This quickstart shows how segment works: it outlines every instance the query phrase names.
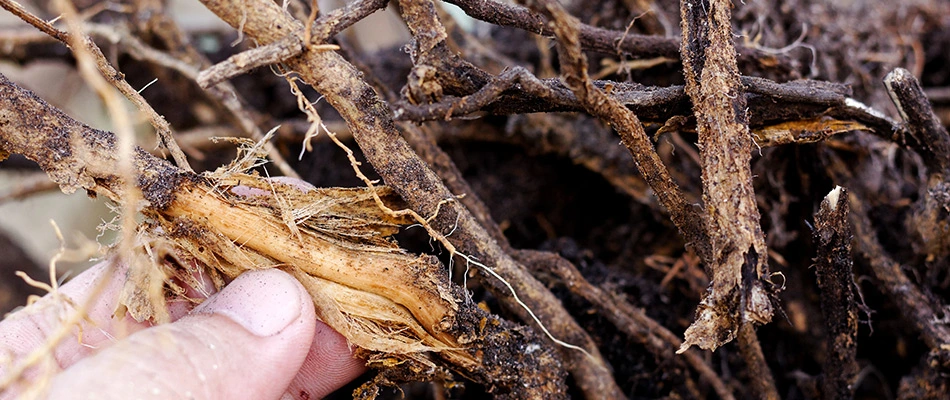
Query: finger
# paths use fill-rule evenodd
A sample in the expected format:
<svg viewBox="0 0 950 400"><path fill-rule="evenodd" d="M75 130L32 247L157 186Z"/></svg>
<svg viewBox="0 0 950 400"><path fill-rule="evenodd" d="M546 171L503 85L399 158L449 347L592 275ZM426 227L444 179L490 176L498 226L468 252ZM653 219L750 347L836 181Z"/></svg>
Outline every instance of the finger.
<svg viewBox="0 0 950 400"><path fill-rule="evenodd" d="M271 180L283 183L292 186L305 193L316 188L314 185L301 179L283 176L276 177L270 178Z"/></svg>
<svg viewBox="0 0 950 400"><path fill-rule="evenodd" d="M287 391L294 399L311 399L324 397L356 378L366 371L365 361L354 357L351 349L344 337L322 322L317 320L316 333L314 339L303 365ZM268 179L292 186L305 193L316 188L312 184L299 179L287 177L274 177ZM263 190L239 185L230 189L236 194L247 197L260 196L271 196L270 192Z"/></svg>
<svg viewBox="0 0 950 400"><path fill-rule="evenodd" d="M365 361L354 357L351 349L344 337L322 322L317 321L316 332L308 354L298 374L293 381L287 391L294 399L314 399L323 398L359 376L366 371Z"/></svg>
<svg viewBox="0 0 950 400"><path fill-rule="evenodd" d="M212 294L218 291L212 277L208 272L205 267L199 265L196 260L191 260L179 270L175 272L178 274L168 278L175 285L184 290L180 296L167 296L165 300L170 321L176 321L191 312L195 305L206 299Z"/></svg>
<svg viewBox="0 0 950 400"><path fill-rule="evenodd" d="M93 356L83 360L54 378L50 398L86 398L119 399L135 398L276 399L284 392L304 361L306 353L300 350L310 347L314 335L315 315L311 299L299 283L283 271L272 269L246 272L194 310L191 314L174 323L158 326L136 333Z"/></svg>
<svg viewBox="0 0 950 400"><path fill-rule="evenodd" d="M279 177L268 178L268 180L288 185L295 188L300 191L305 193L315 189L315 186L303 180L295 178L281 176ZM238 185L231 188L231 192L237 195L247 197L266 196L270 196L272 195L271 191L242 185Z"/></svg>
<svg viewBox="0 0 950 400"><path fill-rule="evenodd" d="M312 399L324 397L356 378L366 371L365 361L354 357L352 351L344 337L322 322L317 321L315 336L303 365L287 391L294 399ZM305 193L316 188L311 184L300 179L285 177L274 177L268 179L292 186ZM236 194L248 197L257 196L270 196L270 192L259 189L242 186L236 186L230 190Z"/></svg>
<svg viewBox="0 0 950 400"><path fill-rule="evenodd" d="M94 352L96 348L106 345L116 337L122 337L148 327L148 323L139 323L130 318L115 319L113 316L124 281L126 268L106 260L88 269L61 287L59 292L69 298L75 306L85 309L88 319L81 322L81 328L73 328L69 335L54 347L52 352L58 368L66 368L82 358ZM73 307L65 307L63 302L48 295L35 303L11 315L0 324L0 352L18 360L35 351L49 346L48 340L51 334L62 327L63 319L77 312ZM40 372L32 368L22 377L29 381ZM5 376L4 364L0 364L0 376Z"/></svg>

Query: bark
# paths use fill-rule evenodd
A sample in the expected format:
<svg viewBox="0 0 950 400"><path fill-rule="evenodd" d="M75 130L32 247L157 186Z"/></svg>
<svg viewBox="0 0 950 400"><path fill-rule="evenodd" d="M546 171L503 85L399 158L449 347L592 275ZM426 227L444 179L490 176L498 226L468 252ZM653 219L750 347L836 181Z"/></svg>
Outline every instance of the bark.
<svg viewBox="0 0 950 400"><path fill-rule="evenodd" d="M300 193L291 187L230 171L201 175L178 168L137 148L133 160L134 186L125 185L119 171L115 135L85 126L0 75L0 154L18 153L36 162L66 193L81 189L119 201L130 195L127 188L134 187L147 202L141 210L150 220L142 232L147 247L159 249L172 246L174 258L196 261L211 268L211 272L234 278L245 270L281 266L297 277L314 298L318 316L362 350L370 365L387 368L379 382L398 382L402 379L447 379L436 359L468 377L478 380L497 393L515 398L559 397L565 395L559 359L549 350L523 352L525 347L540 347L533 332L519 328L476 307L458 287L449 283L441 265L431 257L409 255L384 238L398 225L410 222L383 212L373 199L381 197L394 208L400 204L386 189L329 189ZM146 291L148 275L132 275L123 302L131 314L139 320L162 319L165 297ZM230 194L230 188L240 185L274 192L274 201L259 201ZM392 368L392 359L402 360L402 368ZM297 215L301 220L285 220L288 215Z"/></svg>
<svg viewBox="0 0 950 400"><path fill-rule="evenodd" d="M730 22L731 1L702 1L698 3L683 1L681 7L683 36L682 53L688 93L693 100L702 161L703 197L706 212L705 229L710 238L711 254L705 259L711 280L710 288L697 310L696 320L685 333L686 339L681 351L692 345L713 350L736 337L741 325L751 322L761 324L769 322L772 316L771 295L767 289L769 274L767 262L768 257L753 189L750 163L753 143L746 112L746 104L739 78Z"/></svg>

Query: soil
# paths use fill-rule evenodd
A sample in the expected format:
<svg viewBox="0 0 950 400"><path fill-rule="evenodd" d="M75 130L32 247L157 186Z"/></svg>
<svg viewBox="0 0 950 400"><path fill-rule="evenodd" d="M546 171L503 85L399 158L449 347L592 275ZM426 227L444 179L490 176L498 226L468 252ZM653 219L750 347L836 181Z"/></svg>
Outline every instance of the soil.
<svg viewBox="0 0 950 400"><path fill-rule="evenodd" d="M751 156L748 183L756 219L730 213L730 220L757 224L765 253L752 238L737 250L758 260L744 260L742 281L764 287L774 312L769 323L757 325L752 336L765 363L755 368L755 352L744 348L739 326L715 351L693 350L737 398L759 398L773 392L786 399L841 398L943 398L950 389L950 360L947 306L950 296L950 199L946 180L950 153L928 135L945 135L950 113L950 1L926 0L896 3L876 0L735 2L730 13L738 74L785 84L803 79L846 85L820 93L839 91L886 116L904 131L884 130L879 116L850 115L801 90L807 102L773 95L736 75L744 106L732 121L751 135L769 125L810 120L858 122L862 127L806 140L745 146ZM588 296L551 265L521 263L551 291L601 352L621 393L629 398L714 398L718 391L670 343L622 328L599 298L634 307L681 339L698 314L697 305L713 291L716 253L734 251L712 239L727 227L690 237L658 193L665 189L639 173L644 164L621 145L620 127L586 105L574 86L541 80L571 100L545 101L524 81L511 85L478 111L449 118L412 118L403 122L420 128L450 159L460 176L446 177L446 168L435 167L452 192L451 179L461 178L471 191L464 194L483 203L491 222L503 233L502 247L520 261L518 250L534 250L560 255L607 297ZM592 85L611 96L611 87L686 88L673 100L643 108L638 119L688 208L675 215L700 215L711 207L706 156L707 133L689 104L696 101L680 60L681 12L677 3L645 0L563 1L566 11L589 26L644 38L646 45L605 51L579 32L590 75L604 71ZM331 40L394 110L453 103L490 83L476 84L520 65L542 80L567 74L566 44L523 30L496 11L467 31L455 27L449 14L439 14L448 34L444 43L421 54L414 53L428 38L371 53L363 52L344 33ZM360 187L345 154L322 134L311 141L312 149L297 159L307 124L283 79L264 66L230 80L262 128L283 123L273 144L300 176L318 187ZM240 130L220 103L189 79L158 64L129 56L121 43L116 45L114 61L132 87L140 87L158 75L163 85L142 94L182 137L208 125ZM883 78L898 67L908 70L922 88L921 117L897 111ZM474 301L504 318L534 327L481 277L466 280ZM363 139L327 101L316 102L317 112L351 149L364 147ZM447 265L450 256L421 229L404 229L396 238L403 249L438 256ZM69 60L54 43L38 41L5 56L24 65L46 59ZM234 149L191 142L205 158L190 158L195 171L212 170L234 158ZM185 57L122 14L105 10L91 19L97 23L132 26L148 45ZM406 383L399 390L385 389L380 398L446 398L440 383ZM229 32L190 32L191 40L226 44L206 57L215 63L250 46L227 47L237 36ZM448 398L484 399L486 386L457 377L466 384L447 391ZM385 171L373 172L374 159L357 154L368 176L400 189ZM571 374L566 383L571 397L592 396ZM371 372L331 398L347 398L376 372ZM419 78L413 66L428 65L439 71L435 77ZM461 0L435 3L441 8L492 3ZM13 290L3 307L23 303L25 293ZM841 198L822 202L837 185L846 189ZM322 94L307 88L304 95L315 101ZM438 92L413 80L440 84ZM17 251L16 244L4 243L2 251ZM0 168L25 168L5 161ZM456 279L466 272L456 264ZM691 223L714 227L705 219ZM531 14L542 19L540 5ZM609 69L626 61L629 68ZM696 240L709 240L711 251ZM675 52L662 50L672 41ZM710 7L724 2L700 1Z"/></svg>

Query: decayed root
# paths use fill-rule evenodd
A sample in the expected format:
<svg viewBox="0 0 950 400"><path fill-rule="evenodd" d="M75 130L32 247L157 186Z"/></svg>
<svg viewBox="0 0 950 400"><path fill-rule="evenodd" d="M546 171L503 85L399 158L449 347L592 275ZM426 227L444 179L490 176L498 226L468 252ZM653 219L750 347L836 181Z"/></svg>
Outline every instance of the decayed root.
<svg viewBox="0 0 950 400"><path fill-rule="evenodd" d="M203 264L213 266L226 276L234 277L248 269L281 267L296 276L312 295L322 320L348 338L351 344L367 351L372 365L383 367L409 362L407 367L435 373L439 364L429 353L433 352L459 370L475 379L504 388L513 382L492 382L499 379L485 372L484 360L474 351L489 335L504 335L509 326L466 303L463 293L448 282L440 264L431 257L408 255L384 237L410 221L391 217L377 207L369 190L321 189L302 194L290 186L245 175L232 175L216 179L216 191L198 184L179 187L175 200L169 208L153 217L167 234L191 256ZM273 191L267 201L229 195L225 189L239 184ZM300 236L293 235L280 214L288 212L305 215L297 226ZM480 318L477 325L459 325L457 313L475 314ZM394 197L388 189L378 189L391 203ZM517 351L529 344L525 341L511 349ZM516 344L518 335L513 335L509 345ZM516 361L507 353L506 362ZM506 380L519 380L509 375Z"/></svg>
<svg viewBox="0 0 950 400"><path fill-rule="evenodd" d="M554 337L585 349L585 353L571 349L561 354L568 359L567 366L581 390L593 397L606 393L615 399L623 396L610 374L592 338L577 324L552 293L513 260L464 207L455 202L444 202L457 196L447 189L440 179L412 149L396 129L391 111L354 66L337 53L324 51L304 51L300 56L285 60L284 64L324 97L346 122L363 154L383 180L389 183L418 215L435 216L430 225L444 235L454 230L451 242L460 251L456 255L466 254L469 262L476 260L491 267L492 275L503 279L487 279L483 281L501 303L523 320L532 321L534 315ZM302 35L306 28L274 3L265 1L202 0L203 4L223 20L261 44L273 43L289 35ZM312 35L311 40L323 40L320 35Z"/></svg>
<svg viewBox="0 0 950 400"><path fill-rule="evenodd" d="M769 288L765 283L768 277L767 252L754 195L750 162L753 143L746 112L746 100L742 93L730 24L731 2L712 1L699 4L681 2L682 25L683 29L682 48L686 91L693 100L702 159L703 198L708 217L705 228L709 234L713 257L708 267L712 282L697 311L696 321L687 329L682 351L692 345L713 350L744 332L749 335L755 334L752 330L739 327L749 323L763 324L771 321L772 311ZM759 349L756 342L740 349Z"/></svg>
<svg viewBox="0 0 950 400"><path fill-rule="evenodd" d="M520 328L478 309L457 286L452 285L435 257L409 255L387 237L411 221L380 209L374 196L379 196L390 209L402 208L389 189L318 189L303 193L293 186L227 170L203 175L183 171L138 149L134 158L135 187L147 202L141 211L149 220L140 231L143 241L184 261L183 265L206 265L218 284L249 269L281 268L296 276L313 296L318 315L357 347L372 366L387 369L380 382L398 382L405 379L447 379L446 367L488 386L494 392L516 398L532 398L565 392L559 359L529 330ZM128 195L116 167L115 136L86 127L0 76L0 154L19 153L37 162L66 192L81 188L117 201ZM136 319L160 318L164 300L149 290L126 290L125 304ZM130 273L133 287L144 288L170 278L166 270L154 270L154 254L150 257L135 257L145 274ZM260 190L270 196L243 197L230 191L237 185Z"/></svg>

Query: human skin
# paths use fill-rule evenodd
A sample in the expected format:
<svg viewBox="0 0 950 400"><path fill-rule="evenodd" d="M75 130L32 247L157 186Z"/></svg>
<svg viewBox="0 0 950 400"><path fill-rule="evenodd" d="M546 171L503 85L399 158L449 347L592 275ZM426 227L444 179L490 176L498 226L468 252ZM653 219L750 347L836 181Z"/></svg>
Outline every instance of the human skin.
<svg viewBox="0 0 950 400"><path fill-rule="evenodd" d="M124 266L111 260L96 265L62 286L58 291L80 306L88 304L86 320L76 329L53 347L53 375L48 388L49 398L96 399L160 398L219 399L313 399L323 397L365 372L364 361L354 358L345 338L316 319L313 303L303 286L287 273L277 269L250 271L238 277L194 308L186 301L170 301L169 313L173 322L154 326L137 322L127 315L120 319L113 317L126 274ZM50 337L61 325L62 310L51 295L13 314L0 323L0 359L10 357L0 364L0 381L6 380L8 374L34 350L46 347ZM17 398L39 383L37 379L50 376L49 372L31 368L0 394L0 400ZM307 191L306 184L301 182L300 188Z"/></svg>
<svg viewBox="0 0 950 400"><path fill-rule="evenodd" d="M104 290L89 311L89 321L84 321L81 342L76 330L57 345L53 352L56 374L50 385L50 398L95 398L99 399L156 398L246 398L250 399L321 398L360 375L365 369L362 361L354 358L343 337L316 319L312 303L304 288L288 274L277 269L247 272L191 311L172 308L173 323L154 326L136 322L128 317L116 321L112 316L123 272L103 262L81 274L59 290L81 305L102 279L109 279ZM0 325L0 352L10 355L14 363L0 365L0 378L5 378L11 367L32 351L45 345L49 335L58 327L47 298L6 318ZM15 399L37 376L37 371L27 371L22 381L0 394L0 399Z"/></svg>

